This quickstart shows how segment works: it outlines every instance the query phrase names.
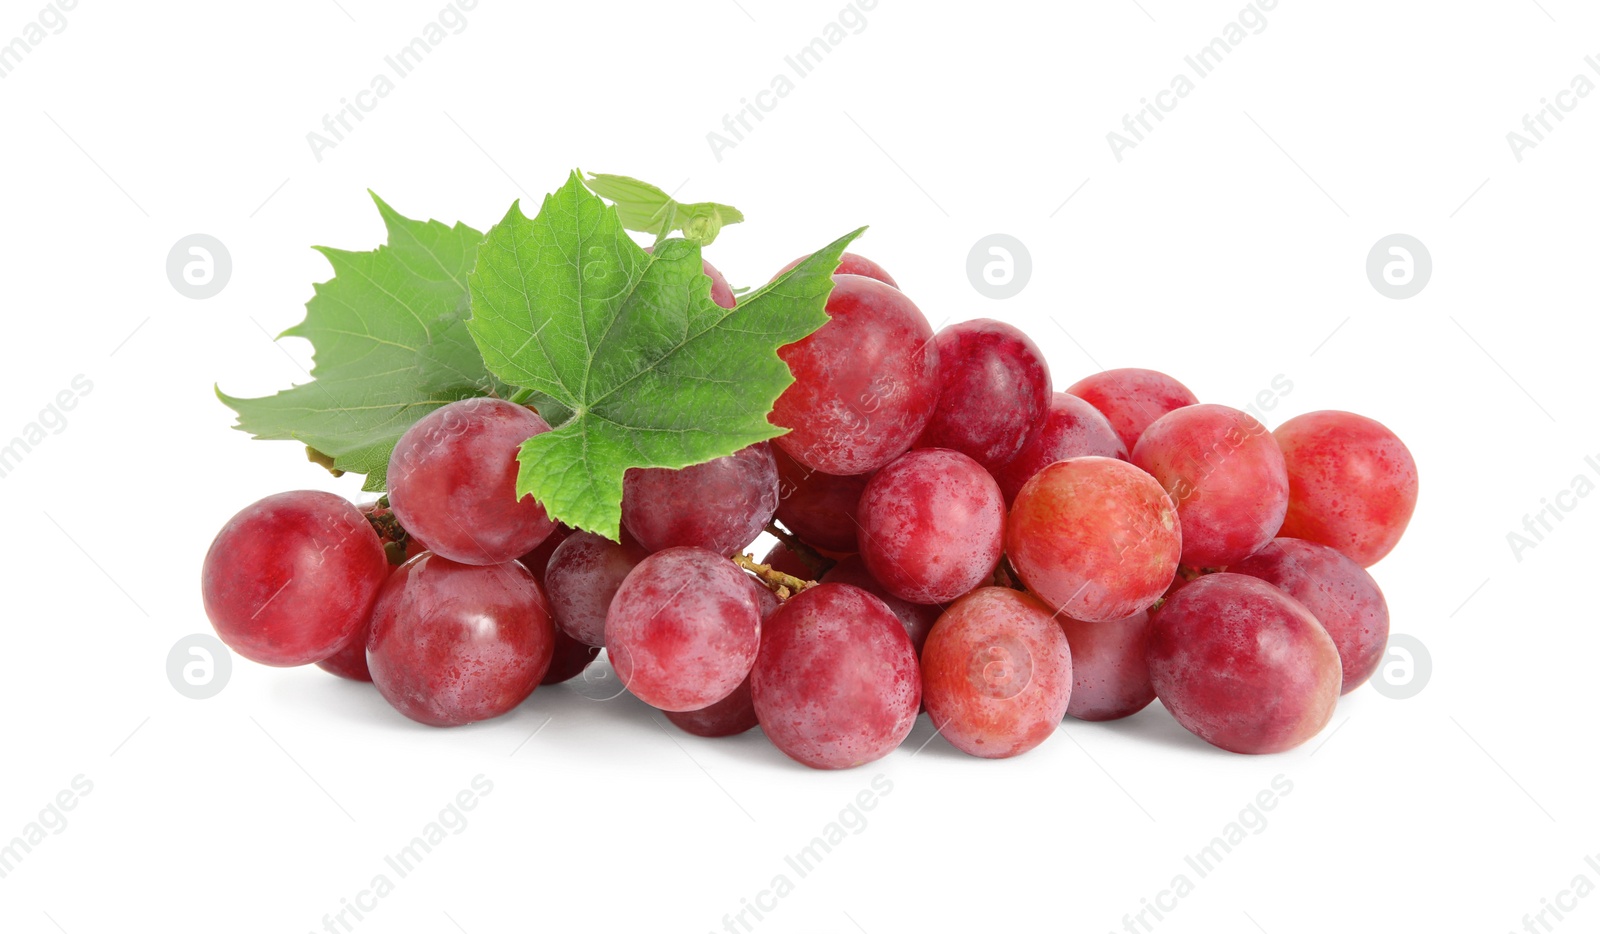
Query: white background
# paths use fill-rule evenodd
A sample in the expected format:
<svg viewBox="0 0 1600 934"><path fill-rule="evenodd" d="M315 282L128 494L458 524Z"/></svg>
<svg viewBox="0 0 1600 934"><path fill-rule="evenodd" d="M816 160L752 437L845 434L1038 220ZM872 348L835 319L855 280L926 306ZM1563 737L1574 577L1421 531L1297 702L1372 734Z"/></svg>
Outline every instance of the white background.
<svg viewBox="0 0 1600 934"><path fill-rule="evenodd" d="M795 884L757 931L1115 930L1184 872L1195 886L1153 929L1165 932L1509 931L1572 886L1600 845L1592 774L1597 497L1582 498L1540 545L1514 556L1506 536L1600 458L1594 411L1597 94L1517 161L1505 137L1600 54L1600 13L1575 0L1453 4L1285 1L1141 144L1116 161L1105 137L1240 13L1238 0L940 4L885 0L738 145L715 158L705 136L840 14L839 0L530 4L486 0L342 143L315 159L305 137L439 13L439 0L133 4L88 0L0 82L4 182L0 442L20 432L80 373L94 389L0 484L4 612L0 842L19 832L80 774L92 784L67 821L0 879L0 927L9 932L317 931L478 774L494 786L452 835L353 928L364 933L531 930L712 931L785 872ZM1058 388L1102 367L1142 365L1174 373L1206 400L1244 406L1279 373L1294 384L1267 421L1330 406L1375 416L1406 439L1421 469L1421 499L1408 536L1376 569L1396 628L1432 650L1433 678L1414 699L1388 700L1368 687L1343 700L1329 730L1298 751L1262 759L1220 753L1182 732L1158 706L1122 724L1068 724L1034 753L999 763L959 755L920 721L904 749L858 771L820 774L792 764L755 733L720 742L669 734L643 705L584 683L539 691L514 715L466 729L432 730L401 719L368 686L236 660L227 688L205 702L179 696L164 671L174 641L209 629L199 602L198 565L217 527L250 500L291 487L358 491L306 464L296 445L248 441L210 389L260 395L305 379L309 347L273 343L329 269L310 244L369 250L383 235L366 187L410 215L490 226L518 196L534 204L574 167L634 175L748 213L707 254L737 286L759 284L784 262L866 222L858 249L888 267L934 324L988 315L1024 326L1047 351ZM1369 247L1395 231L1420 237L1434 257L1432 282L1409 301L1382 298L1363 272ZM983 299L965 276L970 246L995 231L1019 237L1034 257L1032 281L1012 300ZM225 291L203 302L179 296L164 273L171 245L197 231L223 240L235 267ZM867 821L802 880L784 864L879 775L892 784ZM1206 879L1184 864L1281 775L1293 790ZM0 43L22 34L39 1L0 3ZM1587 897L1550 930L1600 927L1600 898Z"/></svg>

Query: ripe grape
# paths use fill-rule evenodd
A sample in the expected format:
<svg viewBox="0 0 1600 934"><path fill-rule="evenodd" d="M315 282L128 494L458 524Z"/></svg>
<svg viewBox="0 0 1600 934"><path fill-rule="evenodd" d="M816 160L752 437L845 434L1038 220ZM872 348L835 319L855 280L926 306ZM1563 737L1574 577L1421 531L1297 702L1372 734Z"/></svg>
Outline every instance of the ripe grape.
<svg viewBox="0 0 1600 934"><path fill-rule="evenodd" d="M1008 504L1014 503L1017 493L1028 479L1051 463L1080 456L1102 456L1128 461L1128 450L1104 415L1087 402L1068 393L1058 392L1052 394L1049 408L1015 458L993 471Z"/></svg>
<svg viewBox="0 0 1600 934"><path fill-rule="evenodd" d="M929 636L921 658L925 704L936 727L951 744L970 755L988 758L1006 758L1028 751L1050 737L1067 711L1073 689L1073 659L1067 638L1047 607L1033 595L1001 587L984 587L961 598L942 615Z"/></svg>
<svg viewBox="0 0 1600 934"><path fill-rule="evenodd" d="M712 301L720 307L730 309L736 306L736 296L724 275L706 260L702 259L702 271L710 280L710 296ZM648 254L653 253L653 245L643 247L644 252Z"/></svg>
<svg viewBox="0 0 1600 934"><path fill-rule="evenodd" d="M545 676L553 656L555 632L545 599L533 575L517 562L482 566L460 564L430 552L412 560L394 573L378 596L367 650L369 668L378 690L401 714L428 725L455 726L499 716L521 704Z"/></svg>
<svg viewBox="0 0 1600 934"><path fill-rule="evenodd" d="M283 667L302 665L327 659L353 638L366 622L390 567L382 542L359 508L334 494L297 490L266 497L240 511L225 524L208 550L202 566L202 594L205 611L221 640L240 655L262 664Z"/></svg>
<svg viewBox="0 0 1600 934"><path fill-rule="evenodd" d="M1234 563L1259 550L1279 532L1289 501L1289 483L1282 452L1265 427L1248 413L1215 403L1188 406L1165 415L1147 428L1132 452L1132 462L1155 477L1175 502L1183 531L1182 564L1198 568L1222 568Z"/></svg>
<svg viewBox="0 0 1600 934"><path fill-rule="evenodd" d="M969 456L991 471L1016 458L1032 431L1049 409L1052 394L1049 368L1039 348L1026 334L1011 325L986 318L954 324L939 331L935 338L939 356L939 396L936 408L914 447L953 449Z"/></svg>
<svg viewBox="0 0 1600 934"><path fill-rule="evenodd" d="M753 542L773 516L778 504L778 471L768 444L761 442L729 455L681 469L653 468L626 471L622 504L622 524L647 551L658 551L672 547L701 547L728 557Z"/></svg>
<svg viewBox="0 0 1600 934"><path fill-rule="evenodd" d="M1067 714L1077 719L1089 721L1106 721L1128 717L1146 707L1156 696L1150 677L1147 656L1150 615L1146 610L1125 619L1099 622L1088 622L1065 617L1059 619L1071 647L1074 669L1074 686Z"/></svg>
<svg viewBox="0 0 1600 934"><path fill-rule="evenodd" d="M819 579L818 573L801 554L782 541L777 541L760 562L775 570L807 581Z"/></svg>
<svg viewBox="0 0 1600 934"><path fill-rule="evenodd" d="M366 644L370 635L370 619L367 624L357 629L353 636L332 655L315 663L318 668L345 679L363 682L372 682L372 677L368 667L366 653Z"/></svg>
<svg viewBox="0 0 1600 934"><path fill-rule="evenodd" d="M928 422L938 398L938 351L928 322L914 304L894 287L862 276L836 275L826 308L830 320L811 335L778 351L796 378L777 401L769 420L792 431L776 440L793 459L811 469L842 476L869 473L909 449Z"/></svg>
<svg viewBox="0 0 1600 934"><path fill-rule="evenodd" d="M1156 480L1127 462L1103 457L1080 457L1050 464L1022 486L1011 509L1005 548L1012 566L1029 590L1068 617L1094 622L1123 619L1149 607L1165 591L1175 575L1186 529L1180 530L1178 514Z"/></svg>
<svg viewBox="0 0 1600 934"><path fill-rule="evenodd" d="M872 475L837 476L810 469L794 461L777 446L773 450L779 476L779 501L775 516L789 531L812 546L835 552L853 553L857 548L855 512L861 493Z"/></svg>
<svg viewBox="0 0 1600 934"><path fill-rule="evenodd" d="M587 645L567 635L558 628L555 632L553 653L550 665L540 684L547 685L562 683L578 676L595 660L601 650L600 647Z"/></svg>
<svg viewBox="0 0 1600 934"><path fill-rule="evenodd" d="M857 554L840 561L821 578L821 582L852 585L866 591L881 600L902 623L914 648L920 655L928 634L945 608L938 604L920 604L901 599L893 594L871 574L862 558Z"/></svg>
<svg viewBox="0 0 1600 934"><path fill-rule="evenodd" d="M1412 454L1395 434L1375 420L1348 412L1320 411L1293 417L1273 432L1286 460L1289 482L1289 503L1281 534L1334 547L1364 567L1370 567L1393 549L1410 521L1418 494L1418 473Z"/></svg>
<svg viewBox="0 0 1600 934"><path fill-rule="evenodd" d="M518 559L534 576L543 589L545 584L545 577L550 559L557 547L576 530L559 522L549 536L532 551Z"/></svg>
<svg viewBox="0 0 1600 934"><path fill-rule="evenodd" d="M880 469L864 490L858 508L858 542L868 570L892 593L910 602L928 604L947 602L970 591L991 576L1003 552L1005 527L1005 503L997 483L983 467L966 455L948 449L932 448L913 450Z"/></svg>
<svg viewBox="0 0 1600 934"><path fill-rule="evenodd" d="M1184 385L1166 374L1147 369L1125 368L1103 371L1084 378L1068 388L1067 392L1084 399L1105 415L1127 449L1131 451L1147 427L1162 416L1173 410L1198 403L1197 397Z"/></svg>
<svg viewBox="0 0 1600 934"><path fill-rule="evenodd" d="M1367 681L1381 663L1389 635L1389 615L1386 601L1377 583L1364 568L1340 552L1325 545L1282 536L1229 570L1264 580L1301 602L1328 631L1339 653L1343 672L1342 693L1348 694Z"/></svg>
<svg viewBox="0 0 1600 934"><path fill-rule="evenodd" d="M1208 742L1229 751L1251 754L1279 752L1294 748L1321 730L1330 721L1341 689L1340 657L1329 634L1304 606L1267 582L1236 573L1216 573L1194 580L1182 588L1155 613L1151 625L1148 654L1151 678L1158 697L1182 726Z"/></svg>
<svg viewBox="0 0 1600 934"><path fill-rule="evenodd" d="M751 679L752 698L761 727L776 747L793 759L816 769L852 768L885 756L903 740L914 724L921 698L920 674L915 652L899 620L876 598L859 588L830 583L807 589L787 600L767 623Z"/></svg>
<svg viewBox="0 0 1600 934"><path fill-rule="evenodd" d="M745 679L726 697L704 708L687 711L664 711L666 718L680 729L697 736L712 738L736 735L747 731L758 724L751 692L750 675L746 675Z"/></svg>
<svg viewBox="0 0 1600 934"><path fill-rule="evenodd" d="M578 531L566 538L555 550L548 563L545 578L545 589L555 624L564 634L589 646L604 646L607 613L612 599L624 578L649 554L624 534L624 542L618 543L588 531Z"/></svg>
<svg viewBox="0 0 1600 934"><path fill-rule="evenodd" d="M662 550L642 560L622 583L611 602L605 629L605 643L611 664L625 687L646 703L663 710L683 711L701 709L729 695L748 674L755 659L761 631L760 613L747 575L723 556L702 548L678 547Z"/></svg>
<svg viewBox="0 0 1600 934"><path fill-rule="evenodd" d="M871 278L897 288L898 284L881 265L863 256L845 251L841 256L840 264L834 270L836 275L841 274L855 275ZM773 276L774 280L797 266L812 254L807 254L792 261L781 269Z"/></svg>
<svg viewBox="0 0 1600 934"><path fill-rule="evenodd" d="M474 398L451 403L428 414L405 432L392 453L388 470L389 500L403 527L425 541L434 553L459 563L479 565L501 564L531 552L553 531L555 524L532 496L516 497L517 455L524 440L551 429L545 420L526 407L498 399Z"/></svg>

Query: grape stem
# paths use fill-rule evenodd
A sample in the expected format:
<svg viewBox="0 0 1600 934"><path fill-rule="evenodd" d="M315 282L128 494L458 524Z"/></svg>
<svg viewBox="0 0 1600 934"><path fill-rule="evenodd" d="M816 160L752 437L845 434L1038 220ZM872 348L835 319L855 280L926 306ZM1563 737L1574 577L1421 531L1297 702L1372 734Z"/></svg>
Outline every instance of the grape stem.
<svg viewBox="0 0 1600 934"><path fill-rule="evenodd" d="M781 601L809 588L817 586L816 582L803 580L775 569L767 565L756 562L751 554L737 554L732 559L736 565L756 575Z"/></svg>
<svg viewBox="0 0 1600 934"><path fill-rule="evenodd" d="M825 557L793 534L775 522L768 522L764 529L785 545L819 578L834 566L835 562Z"/></svg>

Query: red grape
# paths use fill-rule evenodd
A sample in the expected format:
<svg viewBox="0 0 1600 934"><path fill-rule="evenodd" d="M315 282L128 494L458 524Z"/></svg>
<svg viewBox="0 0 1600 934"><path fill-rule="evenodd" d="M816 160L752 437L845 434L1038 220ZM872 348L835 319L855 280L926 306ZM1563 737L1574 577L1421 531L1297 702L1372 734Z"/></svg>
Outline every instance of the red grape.
<svg viewBox="0 0 1600 934"><path fill-rule="evenodd" d="M703 463L676 470L664 468L630 469L625 475L621 522L645 549L656 552L670 547L700 547L729 556L753 542L771 519L778 504L778 473L770 448L763 442Z"/></svg>
<svg viewBox="0 0 1600 934"><path fill-rule="evenodd" d="M222 641L238 654L262 664L285 668L325 660L349 642L365 624L390 567L382 542L358 507L335 495L316 491L295 491L266 497L240 511L226 523L211 545L202 566L202 594L205 611Z"/></svg>
<svg viewBox="0 0 1600 934"><path fill-rule="evenodd" d="M702 548L677 547L654 553L639 563L622 583L611 602L605 629L605 644L612 665L623 685L646 703L663 710L683 711L701 709L728 696L747 675L754 661L761 632L759 609L746 574L723 556Z"/></svg>
<svg viewBox="0 0 1600 934"><path fill-rule="evenodd" d="M844 252L834 274L858 275L876 280L897 288L898 284L881 265L863 256L848 252ZM789 263L773 276L774 280L797 266L812 254L806 254Z"/></svg>
<svg viewBox="0 0 1600 934"><path fill-rule="evenodd" d="M579 531L566 538L551 556L546 570L545 589L555 624L565 635L591 646L604 646L607 613L612 599L625 577L649 554L624 534L624 543L613 542L595 533Z"/></svg>
<svg viewBox="0 0 1600 934"><path fill-rule="evenodd" d="M1049 408L1015 458L993 471L1008 504L1014 503L1017 493L1028 479L1051 463L1079 456L1100 456L1128 460L1128 450L1104 415L1087 402L1068 393L1058 392L1052 394Z"/></svg>
<svg viewBox="0 0 1600 934"><path fill-rule="evenodd" d="M942 615L929 636L921 658L925 704L936 727L951 744L969 754L990 759L1016 756L1037 746L1052 734L1068 709L1073 686L1073 659L1066 636L1049 609L1033 595L1001 587L984 587L962 597Z"/></svg>
<svg viewBox="0 0 1600 934"><path fill-rule="evenodd" d="M1411 453L1395 434L1375 420L1348 412L1320 411L1293 417L1273 432L1286 460L1289 482L1289 503L1281 535L1322 543L1339 550L1364 567L1370 567L1393 549L1410 521L1418 494L1418 473Z"/></svg>
<svg viewBox="0 0 1600 934"><path fill-rule="evenodd" d="M596 658L601 650L600 647L588 645L570 637L558 628L555 632L553 653L550 665L540 684L547 685L562 683L580 675Z"/></svg>
<svg viewBox="0 0 1600 934"><path fill-rule="evenodd" d="M1146 707L1156 696L1150 677L1147 656L1150 614L1145 610L1125 619L1099 622L1088 622L1065 617L1059 619L1071 646L1075 676L1073 692L1067 713L1075 718L1090 721L1105 721L1128 717Z"/></svg>
<svg viewBox="0 0 1600 934"><path fill-rule="evenodd" d="M1158 697L1182 726L1208 742L1229 751L1251 754L1281 752L1298 746L1321 730L1331 719L1341 688L1340 656L1327 632L1304 606L1267 582L1240 574L1216 572L1193 581L1182 588L1153 615L1147 652L1151 678Z"/></svg>
<svg viewBox="0 0 1600 934"><path fill-rule="evenodd" d="M1049 465L1024 484L1012 506L1005 545L1012 566L1029 590L1069 617L1095 622L1122 619L1148 607L1164 592L1174 577L1186 529L1182 533L1173 503L1152 477L1126 462L1104 457L1078 457Z"/></svg>
<svg viewBox="0 0 1600 934"><path fill-rule="evenodd" d="M315 663L318 668L345 679L363 682L372 682L372 677L368 668L366 653L366 646L370 633L370 621L358 629L351 638L332 655Z"/></svg>
<svg viewBox="0 0 1600 934"><path fill-rule="evenodd" d="M389 501L402 526L425 541L435 554L463 564L490 565L511 561L534 550L556 527L541 505L530 496L517 498L515 488L519 465L516 455L525 440L550 429L545 420L528 408L498 399L474 398L451 403L423 417L403 435L392 453L388 471Z"/></svg>
<svg viewBox="0 0 1600 934"><path fill-rule="evenodd" d="M667 719L682 730L694 735L710 738L730 736L745 732L758 724L750 687L751 678L748 674L743 681L726 697L704 708L687 711L664 711Z"/></svg>
<svg viewBox="0 0 1600 934"><path fill-rule="evenodd" d="M996 481L982 466L964 454L947 449L931 448L911 451L882 468L866 486L858 507L858 542L868 570L893 594L911 602L927 604L947 602L968 592L991 576L1004 550L1005 502Z"/></svg>
<svg viewBox="0 0 1600 934"><path fill-rule="evenodd" d="M919 604L904 600L892 594L871 574L862 558L856 555L842 560L820 578L822 582L852 585L866 591L881 600L902 623L915 650L920 654L930 631L945 608L941 605Z"/></svg>
<svg viewBox="0 0 1600 934"><path fill-rule="evenodd" d="M821 584L789 598L768 621L751 678L752 698L761 727L776 747L790 757L813 768L836 769L854 767L881 758L897 747L913 727L921 699L920 675L916 655L899 620L879 600L863 590L843 584Z"/></svg>
<svg viewBox="0 0 1600 934"><path fill-rule="evenodd" d="M1289 486L1283 455L1265 427L1248 413L1217 404L1199 404L1178 409L1160 418L1147 429L1132 452L1132 462L1158 479L1176 504L1183 531L1182 564L1198 568L1223 568L1257 551L1277 534L1289 502Z"/></svg>
<svg viewBox="0 0 1600 934"><path fill-rule="evenodd" d="M1049 368L1039 348L1026 334L1011 325L989 319L977 319L944 327L934 338L939 352L939 398L935 409L915 448L948 448L965 454L992 471L1018 456L1030 434L1049 409L1052 395Z"/></svg>
<svg viewBox="0 0 1600 934"><path fill-rule="evenodd" d="M1381 663L1389 635L1389 615L1386 601L1374 578L1358 564L1330 546L1282 536L1229 570L1264 580L1301 602L1328 631L1339 653L1343 672L1342 693L1348 694L1367 681Z"/></svg>
<svg viewBox="0 0 1600 934"><path fill-rule="evenodd" d="M545 582L545 577L550 559L557 547L575 531L565 524L558 524L551 534L532 551L518 559L535 577L543 589Z"/></svg>
<svg viewBox="0 0 1600 934"><path fill-rule="evenodd" d="M378 690L401 714L428 725L455 726L503 715L524 701L545 676L553 656L555 632L545 600L533 575L517 562L485 566L463 565L429 552L409 562L393 574L379 595L367 648L369 668Z"/></svg>
<svg viewBox="0 0 1600 934"><path fill-rule="evenodd" d="M927 423L938 398L938 354L930 325L910 299L891 286L861 276L837 275L826 306L830 321L809 336L778 351L796 378L777 401L769 420L791 431L776 441L796 461L812 469L841 476L871 472L909 449Z"/></svg>
<svg viewBox="0 0 1600 934"><path fill-rule="evenodd" d="M773 545L761 562L774 570L808 581L817 580L819 576L817 572L800 553L794 550L782 540Z"/></svg>
<svg viewBox="0 0 1600 934"><path fill-rule="evenodd" d="M816 471L799 464L775 445L773 451L779 474L779 501L775 515L785 528L810 545L835 552L851 553L857 549L857 534L854 516L860 495L872 475L837 476Z"/></svg>
<svg viewBox="0 0 1600 934"><path fill-rule="evenodd" d="M1197 397L1184 385L1166 374L1147 369L1124 368L1103 371L1084 378L1068 388L1067 392L1086 400L1105 415L1127 449L1131 451L1147 427L1166 413L1198 402Z"/></svg>

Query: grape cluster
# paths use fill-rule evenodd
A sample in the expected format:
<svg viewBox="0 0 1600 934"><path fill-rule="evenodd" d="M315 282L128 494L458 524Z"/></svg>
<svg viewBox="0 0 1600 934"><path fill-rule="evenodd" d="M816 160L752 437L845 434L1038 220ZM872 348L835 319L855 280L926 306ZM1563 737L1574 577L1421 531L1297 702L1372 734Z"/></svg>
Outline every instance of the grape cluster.
<svg viewBox="0 0 1600 934"><path fill-rule="evenodd" d="M563 527L515 489L520 444L551 427L531 408L491 397L452 402L416 422L393 449L386 498L362 508L320 491L276 494L251 505L225 525L204 561L203 602L220 637L239 654L271 666L316 664L342 677L369 681L403 715L434 726L460 725L510 712L539 686L577 677L604 649L623 686L688 733L715 738L759 727L784 754L815 768L852 768L898 747L924 709L947 742L976 757L1012 757L1039 745L1067 715L1089 721L1129 717L1158 698L1180 724L1211 744L1243 754L1286 751L1328 724L1338 697L1367 681L1381 662L1390 626L1384 596L1366 569L1394 548L1415 507L1418 472L1405 445L1377 421L1326 410L1292 418L1272 432L1246 411L1201 402L1176 379L1147 369L1109 369L1055 392L1043 353L1021 330L994 320L963 321L935 334L919 309L877 263L845 253L827 304L828 324L780 352L795 378L769 416L785 435L694 467L630 470L624 483L621 541ZM761 563L742 553L765 528L781 539ZM722 276L706 265L718 304L735 304Z"/></svg>

